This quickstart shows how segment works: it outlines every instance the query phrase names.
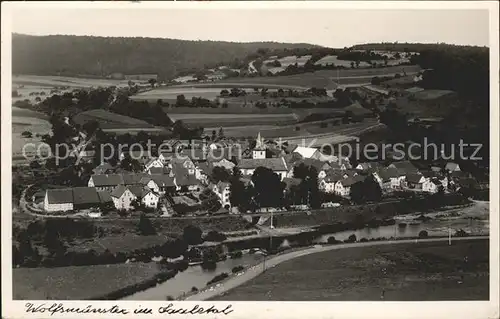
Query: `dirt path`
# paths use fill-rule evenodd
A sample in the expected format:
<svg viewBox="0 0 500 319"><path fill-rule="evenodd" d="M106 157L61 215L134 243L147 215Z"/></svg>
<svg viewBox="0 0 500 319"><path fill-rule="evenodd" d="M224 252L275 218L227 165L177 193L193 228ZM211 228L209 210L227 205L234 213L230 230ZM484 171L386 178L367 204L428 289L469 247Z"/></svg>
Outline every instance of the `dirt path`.
<svg viewBox="0 0 500 319"><path fill-rule="evenodd" d="M429 242L448 241L448 238L431 238L427 239L414 239L391 241L370 242L364 243L341 244L328 246L315 246L308 249L287 253L273 257L238 274L229 278L227 281L222 282L218 285L213 286L196 294L187 297L183 300L192 301L200 301L207 300L237 287L261 274L266 270L264 268L274 267L286 261L299 257L319 252L341 249L362 247L384 245L392 245L412 243L423 242ZM452 242L459 240L473 240L489 238L489 236L472 236L470 237L452 238Z"/></svg>

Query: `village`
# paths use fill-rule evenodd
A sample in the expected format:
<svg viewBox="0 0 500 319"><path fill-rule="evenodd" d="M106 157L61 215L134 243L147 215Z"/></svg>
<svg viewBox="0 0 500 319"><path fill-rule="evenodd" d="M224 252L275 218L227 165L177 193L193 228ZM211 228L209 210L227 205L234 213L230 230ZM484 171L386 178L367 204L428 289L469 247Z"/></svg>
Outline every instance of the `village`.
<svg viewBox="0 0 500 319"><path fill-rule="evenodd" d="M140 164L140 171L132 172L123 171L117 172L117 167L105 161L94 168L86 187L71 187L45 190L44 196L33 196L34 202L28 206L39 212L43 210L46 215L56 212L76 213L83 212L90 217L100 217L112 210L125 213L129 211L147 211L163 217L202 214L226 214L253 213L249 210L242 211L237 199L231 196L234 173L245 187L255 187L252 176L257 169L265 169L274 174L281 183L284 198L304 181L297 174L297 167L312 168L316 175L317 191L323 193L321 207L333 207L342 204L355 204L351 199L352 192L363 192L363 188L356 187L370 180L375 181L381 193L380 199L389 197L396 192L408 192L423 194L447 193L457 191L471 182L470 174L462 171L459 164L452 162L446 163L442 166L433 166L419 169L408 160L394 161L386 165L379 162L361 162L353 166L347 157L322 154L320 149L288 144L279 146L274 140L265 140L259 133L252 148L248 147L242 151L227 143L218 143L172 140L168 141L171 150L161 153L156 157L145 151L123 151L119 155L119 161L135 160ZM291 202L273 207L258 205L254 207L253 212L297 210L311 209L313 205L306 200L302 202Z"/></svg>

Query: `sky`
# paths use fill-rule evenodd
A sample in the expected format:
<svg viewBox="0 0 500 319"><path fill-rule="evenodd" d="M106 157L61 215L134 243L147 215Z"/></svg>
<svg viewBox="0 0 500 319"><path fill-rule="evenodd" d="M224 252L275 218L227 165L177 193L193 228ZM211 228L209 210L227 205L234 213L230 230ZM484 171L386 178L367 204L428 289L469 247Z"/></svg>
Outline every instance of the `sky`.
<svg viewBox="0 0 500 319"><path fill-rule="evenodd" d="M22 8L14 10L12 16L12 32L33 35L63 34L78 35L143 37L244 42L267 41L298 43L308 43L331 47L342 47L371 42L412 42L431 43L442 42L454 44L489 46L489 23L487 10L459 9L452 10L426 9L419 10L397 9L393 10L381 9L377 10L343 9L334 8L322 9L313 8L305 9L237 9L231 8L214 10L153 8L121 9Z"/></svg>

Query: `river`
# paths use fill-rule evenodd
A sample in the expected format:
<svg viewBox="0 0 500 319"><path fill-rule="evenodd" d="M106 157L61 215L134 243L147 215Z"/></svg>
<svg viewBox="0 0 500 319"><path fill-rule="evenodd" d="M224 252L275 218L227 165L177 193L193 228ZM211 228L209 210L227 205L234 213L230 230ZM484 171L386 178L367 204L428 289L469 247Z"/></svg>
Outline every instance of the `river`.
<svg viewBox="0 0 500 319"><path fill-rule="evenodd" d="M432 219L424 222L418 222L414 219L420 214L397 216L395 225L372 228L365 228L353 231L346 231L322 235L312 242L317 244L326 243L329 237L333 236L338 240L344 240L354 233L359 241L362 238L371 239L383 237L409 238L418 236L419 232L423 230L427 231L430 236L447 236L451 228L452 235L457 230L462 229L471 234L478 235L484 235L489 233L489 203L477 201L469 207L425 214ZM200 266L192 266L183 272L178 273L175 277L155 287L128 296L123 300L166 300L168 295L176 299L186 293L190 292L192 287L199 289L204 288L213 277L224 272L231 274L233 268L237 266L250 266L258 264L264 257L259 254L244 254L240 259L229 259L217 263L217 268L212 271L203 270ZM295 242L284 239L281 246L293 246ZM408 224L404 227L400 223Z"/></svg>

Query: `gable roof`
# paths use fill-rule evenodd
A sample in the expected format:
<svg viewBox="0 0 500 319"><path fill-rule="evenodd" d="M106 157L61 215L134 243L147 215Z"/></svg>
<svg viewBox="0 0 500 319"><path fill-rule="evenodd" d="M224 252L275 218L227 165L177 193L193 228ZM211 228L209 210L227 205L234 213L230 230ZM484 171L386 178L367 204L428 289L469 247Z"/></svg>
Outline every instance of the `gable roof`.
<svg viewBox="0 0 500 319"><path fill-rule="evenodd" d="M278 158L274 158L256 159L241 159L239 163L238 162L238 167L242 169L255 169L259 167L265 167L270 169L274 171L287 171L287 166L285 161L283 157Z"/></svg>
<svg viewBox="0 0 500 319"><path fill-rule="evenodd" d="M397 161L399 162L394 162L389 165L389 167L394 167L398 169L402 170L407 173L417 173L418 171L418 169L409 161Z"/></svg>
<svg viewBox="0 0 500 319"><path fill-rule="evenodd" d="M332 183L332 182L336 182L342 179L343 179L344 173L337 171L331 170L326 173L326 177L324 178L325 182Z"/></svg>
<svg viewBox="0 0 500 319"><path fill-rule="evenodd" d="M71 188L66 188L64 189L47 189L46 192L47 199L49 204L62 204L73 203L73 193Z"/></svg>
<svg viewBox="0 0 500 319"><path fill-rule="evenodd" d="M127 189L128 188L123 185L120 185L114 189L111 193L110 196L112 197L119 198L124 194Z"/></svg>
<svg viewBox="0 0 500 319"><path fill-rule="evenodd" d="M118 174L99 174L95 175L92 175L91 178L94 184L94 186L98 187L103 186L101 187L112 186L116 186L123 183L123 179L122 175Z"/></svg>
<svg viewBox="0 0 500 319"><path fill-rule="evenodd" d="M113 168L109 163L103 163L94 168L93 171L94 174L103 174L110 170L114 169Z"/></svg>
<svg viewBox="0 0 500 319"><path fill-rule="evenodd" d="M406 180L411 183L419 183L423 176L424 175L419 174L411 173L406 175Z"/></svg>
<svg viewBox="0 0 500 319"><path fill-rule="evenodd" d="M460 169L458 164L456 163L450 162L446 164L445 169L451 171L456 171L454 170Z"/></svg>
<svg viewBox="0 0 500 319"><path fill-rule="evenodd" d="M153 167L149 169L149 173L152 174L168 174L170 173L170 169L167 167Z"/></svg>
<svg viewBox="0 0 500 319"><path fill-rule="evenodd" d="M148 175L145 173L132 173L128 174L123 174L122 176L123 184L125 185L129 185L140 184L141 179Z"/></svg>
<svg viewBox="0 0 500 319"><path fill-rule="evenodd" d="M304 158L312 158L315 153L319 152L318 149L314 148L298 146L293 150L294 153L298 153L299 154Z"/></svg>
<svg viewBox="0 0 500 319"><path fill-rule="evenodd" d="M112 201L112 199L110 193L106 191L98 191L97 194L98 192L99 199L101 203L113 202Z"/></svg>
<svg viewBox="0 0 500 319"><path fill-rule="evenodd" d="M306 166L314 167L318 172L322 170L330 168L330 165L326 162L321 161L321 160L310 158L304 158L304 159L296 163L296 166L302 164L303 164Z"/></svg>
<svg viewBox="0 0 500 319"><path fill-rule="evenodd" d="M139 198L142 198L143 190L145 187L146 186L138 185L132 185L127 187L131 193L135 196Z"/></svg>
<svg viewBox="0 0 500 319"><path fill-rule="evenodd" d="M389 168L382 168L378 170L377 170L376 174L383 180L381 181L388 181L392 178L397 178L405 175L406 174L402 171L396 168L392 167L387 167Z"/></svg>
<svg viewBox="0 0 500 319"><path fill-rule="evenodd" d="M182 175L180 176L176 176L175 179L175 183L179 186L189 186L198 185L199 183L197 179L196 179L194 175Z"/></svg>
<svg viewBox="0 0 500 319"><path fill-rule="evenodd" d="M96 188L92 187L76 187L72 189L73 193L73 203L76 205L99 203L101 202L98 194Z"/></svg>

